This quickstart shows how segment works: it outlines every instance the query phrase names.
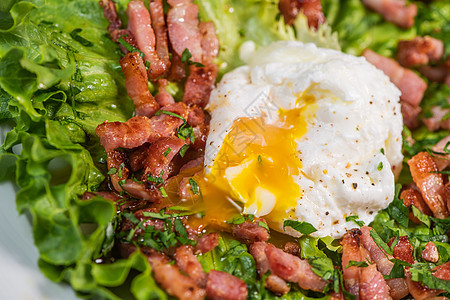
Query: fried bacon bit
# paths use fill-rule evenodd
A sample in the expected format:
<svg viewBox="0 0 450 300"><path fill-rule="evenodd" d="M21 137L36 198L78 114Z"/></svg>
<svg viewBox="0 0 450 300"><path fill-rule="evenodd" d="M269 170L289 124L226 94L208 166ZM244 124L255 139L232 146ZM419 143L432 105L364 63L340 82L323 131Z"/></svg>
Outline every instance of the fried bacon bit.
<svg viewBox="0 0 450 300"><path fill-rule="evenodd" d="M364 226L360 228L361 232L360 239L362 244L365 249L367 249L373 262L377 265L378 270L384 275L389 275L392 269L393 264L386 256L387 254L379 248L370 235L370 231L373 230L372 227Z"/></svg>
<svg viewBox="0 0 450 300"><path fill-rule="evenodd" d="M290 288L286 282L278 276L271 274L266 278L265 283L265 287L274 293L278 296L281 296L288 293L290 290Z"/></svg>
<svg viewBox="0 0 450 300"><path fill-rule="evenodd" d="M400 90L402 93L400 99L410 104L414 107L416 107L420 104L427 86L424 80L412 71L402 67L394 60L378 54L368 49L364 49L363 55L367 60L369 62L379 69L383 71Z"/></svg>
<svg viewBox="0 0 450 300"><path fill-rule="evenodd" d="M211 270L208 275L208 279L206 287L206 292L208 299L217 300L243 300L247 299L248 292L246 283L242 280L230 274L221 271Z"/></svg>
<svg viewBox="0 0 450 300"><path fill-rule="evenodd" d="M393 250L393 254L394 258L399 259L408 263L413 264L414 264L413 253L413 248L409 241L407 236L401 236L398 241L395 245Z"/></svg>
<svg viewBox="0 0 450 300"><path fill-rule="evenodd" d="M423 119L423 122L426 126L429 131L435 131L441 128L446 130L450 130L450 118L445 120L443 120L445 116L449 113L450 113L450 109L445 109L440 106L435 106L431 108L432 117ZM450 97L447 102L450 106Z"/></svg>
<svg viewBox="0 0 450 300"><path fill-rule="evenodd" d="M299 244L294 242L286 242L283 248L284 251L293 255L299 256L300 252L301 249Z"/></svg>
<svg viewBox="0 0 450 300"><path fill-rule="evenodd" d="M185 273L191 278L193 279L196 284L200 287L206 287L207 275L204 271L202 267L196 256L194 255L192 246L184 245L177 248L175 256L177 266Z"/></svg>
<svg viewBox="0 0 450 300"><path fill-rule="evenodd" d="M148 260L153 270L155 279L167 293L178 298L184 300L199 299L205 299L206 291L196 285L193 279L182 274L176 266L170 264L167 258L161 254L157 253L148 257Z"/></svg>
<svg viewBox="0 0 450 300"><path fill-rule="evenodd" d="M157 102L160 106L164 106L175 103L175 101L173 97L166 89L169 83L167 79L159 79L158 82L158 93L155 97L155 98Z"/></svg>
<svg viewBox="0 0 450 300"><path fill-rule="evenodd" d="M350 293L356 296L356 298L359 298L359 294L361 275L361 268L355 266L347 267L350 261L362 261L361 253L360 248L360 239L361 231L358 229L353 229L346 232L341 242L343 248L342 257L342 264L343 278L345 289Z"/></svg>
<svg viewBox="0 0 450 300"><path fill-rule="evenodd" d="M202 63L212 63L217 56L219 52L219 41L216 34L215 26L213 22L199 22L199 28L202 38L201 42L202 54Z"/></svg>
<svg viewBox="0 0 450 300"><path fill-rule="evenodd" d="M427 215L431 215L432 213L431 211L424 201L421 194L417 189L417 188L414 184L409 187L408 187L402 191L400 195L400 199L402 199L405 206L409 207L413 205L417 208L423 213ZM413 222L417 224L421 224L421 221L414 216L411 210L409 213L409 219Z"/></svg>
<svg viewBox="0 0 450 300"><path fill-rule="evenodd" d="M208 103L210 94L214 86L218 71L217 65L210 63L202 67L198 67L194 65L190 65L190 73L185 85L185 93L183 97L183 102L189 105L193 105L195 104L203 108Z"/></svg>
<svg viewBox="0 0 450 300"><path fill-rule="evenodd" d="M376 265L371 265L362 269L361 273L360 294L360 300L379 299L391 299L389 292L389 287L386 283L384 279L382 274L377 270Z"/></svg>
<svg viewBox="0 0 450 300"><path fill-rule="evenodd" d="M439 258L439 253L437 248L435 244L431 241L427 243L424 249L421 253L422 258L427 261L435 263L438 262Z"/></svg>
<svg viewBox="0 0 450 300"><path fill-rule="evenodd" d="M321 0L280 0L279 5L279 9L283 16L286 24L293 25L300 11L306 16L308 21L308 25L310 28L317 29L319 25L325 23L326 21L325 17L322 11Z"/></svg>
<svg viewBox="0 0 450 300"><path fill-rule="evenodd" d="M438 170L436 165L431 156L426 152L420 152L409 160L408 163L411 173L413 179L420 191L423 198L433 213L435 217L443 219L447 217L449 214L446 201L444 201L443 196L444 186L442 174L436 173Z"/></svg>
<svg viewBox="0 0 450 300"><path fill-rule="evenodd" d="M252 255L255 260L256 266L257 271L261 278L269 269L269 262L266 255L265 250L267 247L267 243L265 242L255 242L250 245L249 250L250 254Z"/></svg>
<svg viewBox="0 0 450 300"><path fill-rule="evenodd" d="M420 125L419 122L418 117L422 110L420 106L414 106L409 103L405 101L400 101L401 107L401 111L403 119L403 123L410 129L412 129L416 128Z"/></svg>
<svg viewBox="0 0 450 300"><path fill-rule="evenodd" d="M445 66L446 65L429 66L431 65L424 65L419 67L419 72L424 76L431 81L441 83L445 81L447 74L447 70Z"/></svg>
<svg viewBox="0 0 450 300"><path fill-rule="evenodd" d="M413 299L418 300L430 299L438 295L443 292L441 290L431 289L425 286L418 282L412 281L411 276L409 272L406 272L406 282L410 293L413 298Z"/></svg>
<svg viewBox="0 0 450 300"><path fill-rule="evenodd" d="M144 116L151 117L160 107L151 94L148 88L148 81L147 72L143 60L137 52L127 54L119 61L125 78L125 82L127 93L134 103L137 116Z"/></svg>
<svg viewBox="0 0 450 300"><path fill-rule="evenodd" d="M115 190L119 193L123 191L121 184L119 182L128 178L129 174L129 170L126 163L128 159L127 154L122 151L115 150L107 152L107 162L108 170L114 169L118 170L116 172L110 175L110 180Z"/></svg>
<svg viewBox="0 0 450 300"><path fill-rule="evenodd" d="M393 23L400 27L405 28L411 28L414 24L414 19L417 14L417 5L413 4L406 5L406 0L362 0L363 4L369 8L382 15L385 20Z"/></svg>
<svg viewBox="0 0 450 300"><path fill-rule="evenodd" d="M439 61L442 57L444 52L444 46L442 41L428 36L423 37L417 36L411 40L405 41L400 41L398 44L397 59L400 64L405 67L413 67L427 64L430 62L435 62Z"/></svg>
<svg viewBox="0 0 450 300"><path fill-rule="evenodd" d="M215 232L214 233L210 233L202 235L197 241L197 244L195 249L197 254L197 252L204 254L212 250L219 245L219 234Z"/></svg>
<svg viewBox="0 0 450 300"><path fill-rule="evenodd" d="M169 74L168 79L171 81L176 81L174 82L182 81L187 76L186 71L186 64L182 62L181 56L177 54L172 50L171 52L172 56L170 73Z"/></svg>
<svg viewBox="0 0 450 300"><path fill-rule="evenodd" d="M386 284L387 284L390 290L390 296L391 296L393 300L399 300L407 296L409 293L408 287L405 279L401 278L392 278L394 279L390 279L386 280Z"/></svg>
<svg viewBox="0 0 450 300"><path fill-rule="evenodd" d="M172 46L172 47L178 56L182 57L183 52L188 49L192 56L192 61L197 62L201 62L202 58L202 54L201 41L202 39L200 31L198 27L199 22L198 19L198 6L192 3L192 0L168 0L168 2L171 6L167 14L167 20L169 36Z"/></svg>
<svg viewBox="0 0 450 300"><path fill-rule="evenodd" d="M267 244L265 251L269 264L269 267L272 273L280 277L281 279L292 282L296 282L302 288L321 292L327 284L327 282L313 272L311 267L306 260L303 260L298 257L285 252L271 244Z"/></svg>
<svg viewBox="0 0 450 300"><path fill-rule="evenodd" d="M267 224L265 220L261 218L255 218L253 221L249 220L237 225L234 225L232 231L233 235L239 239L249 242L253 242L266 241L270 238L268 231L263 227L259 225L259 221Z"/></svg>
<svg viewBox="0 0 450 300"><path fill-rule="evenodd" d="M171 172L170 166L169 164L185 143L183 140L176 137L164 137L159 139L148 147L147 154L144 164L145 169L144 170L142 180L149 180L147 179L149 176L160 177L164 182L168 178ZM170 150L166 155L165 153L170 148Z"/></svg>
<svg viewBox="0 0 450 300"><path fill-rule="evenodd" d="M435 276L435 277L443 280L450 281L450 261L449 261L432 269L432 273L434 270L433 276Z"/></svg>
<svg viewBox="0 0 450 300"><path fill-rule="evenodd" d="M117 13L115 3L111 0L100 0L99 3L100 7L102 7L105 18L107 19L109 23L108 28L111 38L116 43L120 37L124 38L130 45L136 46L136 43L130 32L128 30L120 29L122 22ZM122 51L127 49L123 48L122 47Z"/></svg>
<svg viewBox="0 0 450 300"><path fill-rule="evenodd" d="M434 147L433 145L432 150L442 154L434 154L433 159L434 160L439 171L441 171L447 168L450 164L450 154L445 154L444 149L446 145L450 142L450 136L448 136L440 140ZM447 150L450 150L450 146L449 149Z"/></svg>
<svg viewBox="0 0 450 300"><path fill-rule="evenodd" d="M152 74L149 75L150 78L156 78L159 76L165 76L168 74L171 65L169 53L168 38L167 28L166 26L162 0L154 0L149 4L149 8L152 21L152 25L156 38L156 52L160 60L151 63L158 63L159 65L157 69L161 71L157 72L151 64L149 70Z"/></svg>

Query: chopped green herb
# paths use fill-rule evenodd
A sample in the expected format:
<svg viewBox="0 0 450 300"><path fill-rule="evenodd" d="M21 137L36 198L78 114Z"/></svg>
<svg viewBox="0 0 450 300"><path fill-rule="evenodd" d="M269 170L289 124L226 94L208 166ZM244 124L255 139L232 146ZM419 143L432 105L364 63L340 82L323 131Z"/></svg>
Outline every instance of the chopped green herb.
<svg viewBox="0 0 450 300"><path fill-rule="evenodd" d="M398 223L406 228L408 227L409 221L409 209L404 205L403 201L398 198L399 188L400 190L400 185L396 185L396 195L393 201L391 202L387 208L387 211L392 218Z"/></svg>
<svg viewBox="0 0 450 300"><path fill-rule="evenodd" d="M189 178L189 183L191 187L191 189L194 195L200 194L199 193L199 188L196 182L193 178Z"/></svg>
<svg viewBox="0 0 450 300"><path fill-rule="evenodd" d="M118 173L118 175L121 179L123 176L123 169L125 166L124 162L123 164L122 162L119 166Z"/></svg>
<svg viewBox="0 0 450 300"><path fill-rule="evenodd" d="M135 215L131 213L122 213L122 217L123 216L128 219L128 220L134 224L138 224L139 222L139 221Z"/></svg>
<svg viewBox="0 0 450 300"><path fill-rule="evenodd" d="M163 154L164 157L168 157L166 156L173 150L169 147Z"/></svg>
<svg viewBox="0 0 450 300"><path fill-rule="evenodd" d="M204 67L204 65L198 62L195 62L191 61L192 55L188 49L189 48L185 48L185 50L183 51L181 59L183 63L188 63L188 65L194 65L198 67Z"/></svg>
<svg viewBox="0 0 450 300"><path fill-rule="evenodd" d="M385 152L384 148L381 148L380 151L384 156Z"/></svg>
<svg viewBox="0 0 450 300"><path fill-rule="evenodd" d="M184 157L184 156L189 148L190 146L186 144L182 146L179 152L180 156L183 157Z"/></svg>
<svg viewBox="0 0 450 300"><path fill-rule="evenodd" d="M165 187L160 187L160 190L162 194L162 197L167 198L165 197L169 197L168 196L164 188Z"/></svg>
<svg viewBox="0 0 450 300"><path fill-rule="evenodd" d="M348 262L350 263L345 267L348 268L353 266L360 267L367 267L368 265L368 263L363 261L355 261L352 260Z"/></svg>
<svg viewBox="0 0 450 300"><path fill-rule="evenodd" d="M160 116L158 115L165 114L171 116L176 117L180 119L184 122L187 122L185 118L178 114L168 111L162 110L158 110L155 114L155 116Z"/></svg>
<svg viewBox="0 0 450 300"><path fill-rule="evenodd" d="M126 49L130 52L136 52L140 55L143 60L145 56L145 54L144 53L135 47L131 45L127 42L121 37L118 40L119 43Z"/></svg>
<svg viewBox="0 0 450 300"><path fill-rule="evenodd" d="M261 155L258 155L258 159L257 157L258 161L259 162L257 163L262 164L262 159Z"/></svg>
<svg viewBox="0 0 450 300"><path fill-rule="evenodd" d="M380 171L383 169L383 162L380 162L377 167L377 170Z"/></svg>
<svg viewBox="0 0 450 300"><path fill-rule="evenodd" d="M264 221L259 221L258 224L258 226L262 227L268 231L270 231L269 227L268 227L267 223L263 222Z"/></svg>
<svg viewBox="0 0 450 300"><path fill-rule="evenodd" d="M151 182L153 182L157 185L162 184L164 181L162 177L164 173L164 169L163 171L162 169L159 176L154 176L150 174L147 176L147 180Z"/></svg>
<svg viewBox="0 0 450 300"><path fill-rule="evenodd" d="M352 221L358 225L360 227L364 226L365 223L363 221L359 220L358 221L359 217L358 215L354 215L350 216L347 216L345 219L346 222L348 222Z"/></svg>
<svg viewBox="0 0 450 300"><path fill-rule="evenodd" d="M71 31L69 35L75 40L79 43L85 47L89 47L93 46L93 43L78 34L83 30L81 28L77 28Z"/></svg>
<svg viewBox="0 0 450 300"><path fill-rule="evenodd" d="M177 232L183 237L188 238L188 235L185 227L181 219L178 218L174 220L174 227Z"/></svg>
<svg viewBox="0 0 450 300"><path fill-rule="evenodd" d="M393 255L392 251L388 246L382 239L374 229L371 229L370 231L370 235L376 244L382 251L384 250L383 254L384 253L386 253L392 256Z"/></svg>
<svg viewBox="0 0 450 300"><path fill-rule="evenodd" d="M299 232L304 235L308 235L312 233L317 231L317 229L311 224L307 222L302 222L294 220L285 220L283 224L283 229L288 226Z"/></svg>
<svg viewBox="0 0 450 300"><path fill-rule="evenodd" d="M116 174L118 170L115 168L113 167L109 169L107 173L108 175L112 175Z"/></svg>
<svg viewBox="0 0 450 300"><path fill-rule="evenodd" d="M237 225L244 223L246 220L246 218L245 217L241 215L241 216L236 217L231 220L227 221L228 224L232 224Z"/></svg>

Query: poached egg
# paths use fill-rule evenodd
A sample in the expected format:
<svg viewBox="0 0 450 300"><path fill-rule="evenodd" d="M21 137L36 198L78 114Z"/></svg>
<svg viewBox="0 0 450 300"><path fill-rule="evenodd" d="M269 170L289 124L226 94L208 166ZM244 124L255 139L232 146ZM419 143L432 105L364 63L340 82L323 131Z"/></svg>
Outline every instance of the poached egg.
<svg viewBox="0 0 450 300"><path fill-rule="evenodd" d="M283 228L284 220L292 220L311 223L317 230L312 236L329 236L339 238L349 229L355 227L355 223L344 220L349 216L356 216L367 224L373 220L377 211L386 207L393 198L395 189L395 176L400 170L402 160L401 147L402 118L399 101L400 92L382 72L367 62L364 58L351 56L338 51L318 48L313 44L289 41L280 41L255 51L249 51L240 55L247 58L246 64L224 75L221 81L213 91L207 109L211 113L210 131L205 149L204 174L200 184L204 199L208 206L218 214L225 212L230 204L242 213L264 218L272 229L298 237L300 233L289 227Z"/></svg>

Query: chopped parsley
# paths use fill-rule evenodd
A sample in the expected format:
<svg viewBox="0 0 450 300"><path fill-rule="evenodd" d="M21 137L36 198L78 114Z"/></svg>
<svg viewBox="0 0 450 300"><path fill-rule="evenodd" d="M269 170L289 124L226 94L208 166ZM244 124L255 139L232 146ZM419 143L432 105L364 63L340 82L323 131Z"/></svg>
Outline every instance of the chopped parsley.
<svg viewBox="0 0 450 300"><path fill-rule="evenodd" d="M164 169L163 171L162 169L159 176L154 176L151 174L150 173L147 177L147 180L156 184L156 185L161 184L164 182L164 181L162 177L164 173Z"/></svg>
<svg viewBox="0 0 450 300"><path fill-rule="evenodd" d="M167 157L167 155L173 150L169 147L165 152L164 150L163 156L166 157Z"/></svg>
<svg viewBox="0 0 450 300"><path fill-rule="evenodd" d="M345 219L346 222L348 222L352 221L360 227L364 226L365 223L363 221L359 220L358 221L359 217L358 215L353 215L351 216L347 216Z"/></svg>
<svg viewBox="0 0 450 300"><path fill-rule="evenodd" d="M144 59L145 55L144 53L137 48L133 46L127 42L121 37L118 40L119 43L128 51L133 53L136 52L139 54L142 59ZM124 35L124 37L126 36L128 35Z"/></svg>
<svg viewBox="0 0 450 300"><path fill-rule="evenodd" d="M115 168L113 167L109 169L107 173L108 175L112 175L116 174L118 170Z"/></svg>
<svg viewBox="0 0 450 300"><path fill-rule="evenodd" d="M190 146L186 144L182 146L179 152L180 156L183 157L184 157L184 156L189 148Z"/></svg>
<svg viewBox="0 0 450 300"><path fill-rule="evenodd" d="M302 221L304 222L293 220L285 220L283 224L283 229L286 227L290 227L302 234L304 235L308 235L312 233L317 231L317 229L311 224L307 222Z"/></svg>
<svg viewBox="0 0 450 300"><path fill-rule="evenodd" d="M165 187L160 187L160 191L162 195L163 198L169 197L168 196L164 188Z"/></svg>
<svg viewBox="0 0 450 300"><path fill-rule="evenodd" d="M191 61L192 55L188 49L189 48L185 48L185 50L183 51L181 59L183 63L187 63L189 65L195 65L197 67L204 67L204 65L198 62L195 62Z"/></svg>
<svg viewBox="0 0 450 300"><path fill-rule="evenodd" d="M380 171L383 169L383 162L380 162L377 167L377 170Z"/></svg>
<svg viewBox="0 0 450 300"><path fill-rule="evenodd" d="M196 182L193 178L189 178L189 183L191 187L191 189L194 195L200 194L199 193L199 188Z"/></svg>

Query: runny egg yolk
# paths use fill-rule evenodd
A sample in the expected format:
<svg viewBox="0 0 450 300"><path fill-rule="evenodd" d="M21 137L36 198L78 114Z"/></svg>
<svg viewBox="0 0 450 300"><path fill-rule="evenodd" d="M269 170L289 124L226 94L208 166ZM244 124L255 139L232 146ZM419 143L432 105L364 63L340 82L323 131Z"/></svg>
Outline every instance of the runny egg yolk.
<svg viewBox="0 0 450 300"><path fill-rule="evenodd" d="M240 118L234 121L212 165L210 172L195 178L200 188L202 195L206 222L210 221L215 223L229 220L238 213L251 214L265 218L269 224L279 223L290 217L294 217L293 210L302 194L302 190L296 182L294 177L300 175L302 165L297 148L296 140L307 132L306 120L314 114L315 108L315 97L305 92L299 97L295 108L290 110L279 110L277 120L270 124L266 123L264 117Z"/></svg>

